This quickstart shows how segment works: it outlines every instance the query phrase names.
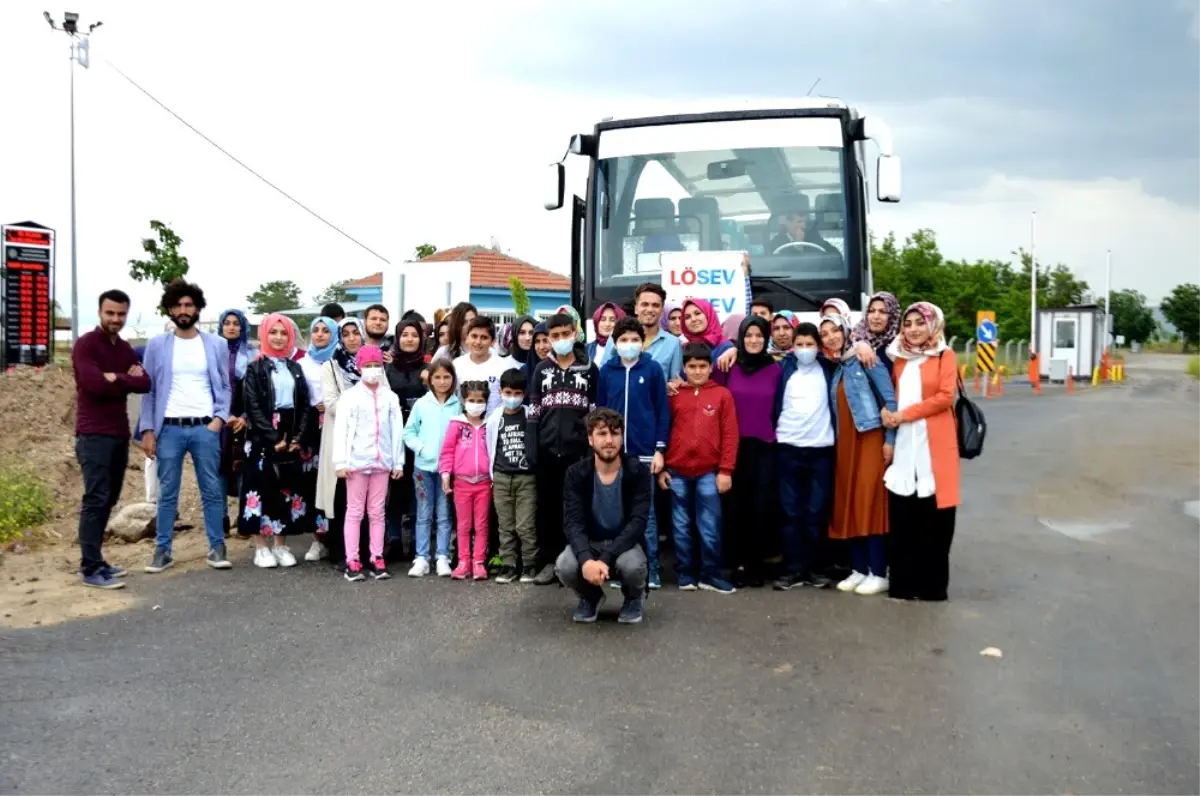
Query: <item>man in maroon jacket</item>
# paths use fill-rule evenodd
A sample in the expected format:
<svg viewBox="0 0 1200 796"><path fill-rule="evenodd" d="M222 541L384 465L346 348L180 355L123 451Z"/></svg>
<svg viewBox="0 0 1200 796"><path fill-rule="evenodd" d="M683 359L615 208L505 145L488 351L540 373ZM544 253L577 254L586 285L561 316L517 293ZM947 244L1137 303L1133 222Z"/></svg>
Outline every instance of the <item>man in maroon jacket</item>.
<svg viewBox="0 0 1200 796"><path fill-rule="evenodd" d="M130 430L127 402L129 393L149 393L151 383L131 346L118 335L125 325L130 303L129 295L119 290L108 290L99 297L100 326L77 339L72 351L72 362L77 389L76 451L84 482L79 528L81 555L80 575L85 586L112 590L122 588L124 571L105 562L101 550L102 541L112 510L119 500L128 461Z"/></svg>

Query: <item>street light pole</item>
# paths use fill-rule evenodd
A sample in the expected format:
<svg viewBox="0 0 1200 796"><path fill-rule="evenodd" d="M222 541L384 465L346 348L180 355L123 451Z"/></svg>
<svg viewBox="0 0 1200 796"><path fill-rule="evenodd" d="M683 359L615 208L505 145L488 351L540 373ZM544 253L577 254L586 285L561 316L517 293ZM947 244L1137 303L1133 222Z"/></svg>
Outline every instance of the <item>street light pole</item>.
<svg viewBox="0 0 1200 796"><path fill-rule="evenodd" d="M1110 348L1109 335L1111 335L1114 329L1112 320L1111 301L1111 287L1112 265L1111 250L1106 250L1106 265L1105 304L1105 337L1103 343L1103 350L1107 352Z"/></svg>
<svg viewBox="0 0 1200 796"><path fill-rule="evenodd" d="M1037 279L1038 271L1036 261L1036 210L1031 215L1030 249L1031 267L1031 281L1030 285L1031 305L1030 354L1037 353L1037 327L1038 323L1037 314Z"/></svg>
<svg viewBox="0 0 1200 796"><path fill-rule="evenodd" d="M70 273L71 283L70 299L71 303L71 338L72 346L78 340L79 331L76 200L75 147L75 63L79 63L88 69L87 57L88 53L87 40L94 31L103 24L99 21L88 26L85 32L79 29L79 14L72 12L64 12L61 26L55 22L49 13L44 11L43 17L53 30L66 33L69 38L70 88L70 193L71 259Z"/></svg>

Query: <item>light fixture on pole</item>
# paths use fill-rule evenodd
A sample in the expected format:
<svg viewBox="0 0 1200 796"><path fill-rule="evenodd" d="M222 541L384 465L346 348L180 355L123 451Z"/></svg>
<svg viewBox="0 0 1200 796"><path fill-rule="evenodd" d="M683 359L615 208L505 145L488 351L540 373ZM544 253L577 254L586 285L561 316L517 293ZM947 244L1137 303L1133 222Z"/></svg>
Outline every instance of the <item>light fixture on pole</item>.
<svg viewBox="0 0 1200 796"><path fill-rule="evenodd" d="M103 23L98 21L87 27L86 32L79 29L79 14L72 12L64 12L61 26L54 21L49 12L44 11L43 16L52 29L66 33L70 42L70 162L71 246L71 336L72 345L78 339L79 333L77 247L76 219L75 160L75 136L74 67L76 62L86 70L90 65L88 37Z"/></svg>

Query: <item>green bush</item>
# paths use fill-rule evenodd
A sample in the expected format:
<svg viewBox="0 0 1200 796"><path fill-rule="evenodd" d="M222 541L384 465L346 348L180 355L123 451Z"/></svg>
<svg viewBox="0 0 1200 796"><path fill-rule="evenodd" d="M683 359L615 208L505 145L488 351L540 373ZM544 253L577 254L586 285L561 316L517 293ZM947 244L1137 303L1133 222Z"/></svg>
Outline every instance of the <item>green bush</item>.
<svg viewBox="0 0 1200 796"><path fill-rule="evenodd" d="M1193 356L1188 359L1186 369L1188 374L1196 379L1200 379L1200 356Z"/></svg>
<svg viewBox="0 0 1200 796"><path fill-rule="evenodd" d="M0 544L20 539L26 531L40 524L50 517L53 505L52 495L44 482L32 468L11 462L2 462L0 466Z"/></svg>

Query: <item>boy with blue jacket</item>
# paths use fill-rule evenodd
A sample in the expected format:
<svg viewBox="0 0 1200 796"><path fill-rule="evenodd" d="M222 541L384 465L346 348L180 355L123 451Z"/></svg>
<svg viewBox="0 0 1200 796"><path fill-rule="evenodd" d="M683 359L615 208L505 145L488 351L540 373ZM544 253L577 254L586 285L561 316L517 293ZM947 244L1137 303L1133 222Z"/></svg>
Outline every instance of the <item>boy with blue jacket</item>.
<svg viewBox="0 0 1200 796"><path fill-rule="evenodd" d="M634 317L624 317L617 322L611 337L617 356L606 361L601 369L597 395L597 406L611 408L622 415L625 425L624 444L626 452L649 466L652 481L663 468L667 441L670 431L670 408L666 392L666 379L662 369L649 354L643 351L644 331L641 323ZM661 588L656 515L652 501L643 546L646 552L649 574L648 584L651 589Z"/></svg>

